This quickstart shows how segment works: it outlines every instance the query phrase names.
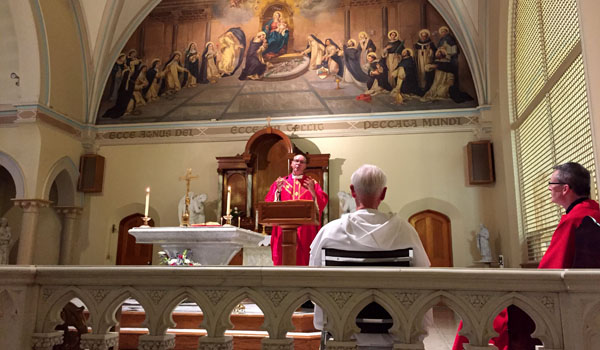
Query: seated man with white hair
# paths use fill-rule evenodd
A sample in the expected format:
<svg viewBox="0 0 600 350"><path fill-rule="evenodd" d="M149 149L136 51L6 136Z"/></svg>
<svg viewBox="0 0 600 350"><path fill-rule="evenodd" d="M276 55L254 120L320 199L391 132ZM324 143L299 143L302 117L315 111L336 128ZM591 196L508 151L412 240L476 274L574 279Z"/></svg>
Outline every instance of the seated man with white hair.
<svg viewBox="0 0 600 350"><path fill-rule="evenodd" d="M386 176L382 170L376 166L367 164L362 166L352 174L350 188L352 196L356 203L356 211L346 214L322 227L311 246L309 266L322 266L322 260L323 248L329 248L358 251L396 250L397 249L412 248L414 256L413 267L430 267L430 262L418 234L410 224L395 214L387 214L377 210L386 195ZM314 326L322 331L325 322L321 307L315 306ZM361 334L357 338L357 345L361 346L366 341L371 343L373 334ZM392 337L387 334L380 340L389 344L393 342ZM429 312L425 318L432 317Z"/></svg>

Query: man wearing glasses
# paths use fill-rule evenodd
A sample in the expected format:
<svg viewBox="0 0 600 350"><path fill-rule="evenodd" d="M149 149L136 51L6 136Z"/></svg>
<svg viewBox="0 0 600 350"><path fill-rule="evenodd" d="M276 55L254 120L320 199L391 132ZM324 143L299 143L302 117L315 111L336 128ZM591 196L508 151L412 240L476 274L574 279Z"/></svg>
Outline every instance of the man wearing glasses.
<svg viewBox="0 0 600 350"><path fill-rule="evenodd" d="M575 254L575 230L579 227L586 216L590 216L600 223L600 213L599 204L595 201L590 199L590 174L588 170L578 163L570 162L553 167L553 172L547 187L551 193L551 201L563 207L566 211L553 234L550 245L541 260L538 268L553 269L566 269L572 267ZM508 349L534 350L535 345L542 345L536 340L531 338L530 334L535 330L535 324L522 310L515 307L510 306L498 315L494 322L494 328L500 335L492 339L492 343L501 350ZM463 343L468 342L466 337L457 335L452 350L463 349ZM462 329L462 320L458 328Z"/></svg>
<svg viewBox="0 0 600 350"><path fill-rule="evenodd" d="M590 172L578 163L570 162L553 167L554 169L548 187L551 193L551 198L552 202L561 206L566 210L566 214L563 215L552 237L551 243L546 252L540 261L539 268L571 268L573 261L575 250L574 231L578 228L582 221L586 216L590 216L600 223L600 217L599 204L595 201L590 199Z"/></svg>
<svg viewBox="0 0 600 350"><path fill-rule="evenodd" d="M265 201L310 200L315 200L319 211L319 222L323 211L328 201L328 196L322 189L317 181L308 176L303 175L307 165L307 159L303 154L295 155L291 163L292 173L285 177L279 177L271 186L269 192L265 198ZM303 225L297 228L296 265L308 265L310 252L310 246L320 228L318 225ZM282 231L280 227L274 225L271 237L271 246L272 258L274 265L282 265Z"/></svg>

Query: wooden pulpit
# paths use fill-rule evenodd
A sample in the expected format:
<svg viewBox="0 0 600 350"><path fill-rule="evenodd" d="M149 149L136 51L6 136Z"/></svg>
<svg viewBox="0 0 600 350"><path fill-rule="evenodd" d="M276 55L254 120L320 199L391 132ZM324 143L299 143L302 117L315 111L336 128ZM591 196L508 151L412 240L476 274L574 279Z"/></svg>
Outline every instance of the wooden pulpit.
<svg viewBox="0 0 600 350"><path fill-rule="evenodd" d="M267 226L280 226L282 229L282 265L296 265L296 238L297 228L302 225L319 225L318 209L315 202L311 200L292 200L294 201L271 202L258 202L258 220L260 224Z"/></svg>

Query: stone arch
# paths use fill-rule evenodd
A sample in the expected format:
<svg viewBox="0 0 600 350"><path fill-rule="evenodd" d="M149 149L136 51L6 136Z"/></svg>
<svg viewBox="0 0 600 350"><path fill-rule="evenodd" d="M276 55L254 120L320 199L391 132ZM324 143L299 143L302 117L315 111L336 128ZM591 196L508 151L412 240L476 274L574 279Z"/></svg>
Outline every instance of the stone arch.
<svg viewBox="0 0 600 350"><path fill-rule="evenodd" d="M61 291L61 294L51 295L47 302L48 307L45 315L41 320L42 323L37 325L36 328L39 328L39 332L44 333L53 332L58 324L63 322L60 315L62 310L67 303L76 298L82 301L88 309L90 316L89 321L94 322L97 318L97 311L95 308L95 304L88 294L76 287L71 286L66 289ZM44 293L44 289L42 289L42 293Z"/></svg>
<svg viewBox="0 0 600 350"><path fill-rule="evenodd" d="M214 317L208 307L205 307L209 304L209 300L200 293L198 293L194 290L188 287L183 288L175 291L174 295L165 306L160 318L159 327L155 328L158 334L165 334L167 329L176 327L176 324L173 319L173 313L176 307L184 301L188 299L194 301L202 311L204 315L201 327L206 327L208 320Z"/></svg>
<svg viewBox="0 0 600 350"><path fill-rule="evenodd" d="M328 304L322 294L309 289L303 289L294 293L291 300L289 300L285 309L281 311L280 323L276 334L270 334L270 337L275 338L284 338L287 331L294 329L292 322L292 317L293 313L301 304L307 300L310 300L314 302L323 310L323 314L333 315L337 315L336 311L331 309L330 304ZM332 329L331 332L334 336L338 333L336 329Z"/></svg>
<svg viewBox="0 0 600 350"><path fill-rule="evenodd" d="M208 336L218 337L223 336L225 330L233 328L233 325L230 320L230 316L235 306L241 303L244 299L249 298L258 306L265 316L265 323L269 322L267 318L271 317L274 313L267 300L264 296L252 289L245 287L228 294L219 303L219 311L215 312L215 320L209 320L210 324L207 324L207 328Z"/></svg>
<svg viewBox="0 0 600 350"><path fill-rule="evenodd" d="M542 341L544 348L552 349L561 347L562 341L562 332L560 322L557 323L551 322L556 320L555 313L550 311L540 300L539 296L528 297L518 293L512 292L501 297L497 302L496 307L485 313L490 315L486 322L486 328L487 332L484 336L495 337L495 331L493 331L493 323L496 316L503 310L512 305L516 306L523 310L534 322L536 327L534 332L531 335L532 338L536 338ZM555 302L552 305L553 309L559 303ZM531 306L536 305L537 307Z"/></svg>
<svg viewBox="0 0 600 350"><path fill-rule="evenodd" d="M4 167L8 171L12 178L14 182L16 191L16 198L25 198L25 181L22 169L14 158L4 152L0 151L0 166Z"/></svg>
<svg viewBox="0 0 600 350"><path fill-rule="evenodd" d="M142 292L132 287L125 287L120 290L118 295L114 296L110 302L100 311L98 319L94 322L93 331L96 334L106 334L112 326L114 326L118 321L115 317L119 308L120 308L127 298L134 298L145 311L145 319L141 325L149 324L149 310L152 310L152 301Z"/></svg>
<svg viewBox="0 0 600 350"><path fill-rule="evenodd" d="M591 306L584 311L583 324L583 331L582 329L583 338L584 350L589 350L596 349L597 345L600 340L600 302L597 302Z"/></svg>
<svg viewBox="0 0 600 350"><path fill-rule="evenodd" d="M55 182L58 190L58 201L53 205L60 206L83 206L83 194L77 191L77 183L79 175L79 171L73 162L67 155L56 162L52 167L44 183L43 190L43 199L49 199L51 188Z"/></svg>

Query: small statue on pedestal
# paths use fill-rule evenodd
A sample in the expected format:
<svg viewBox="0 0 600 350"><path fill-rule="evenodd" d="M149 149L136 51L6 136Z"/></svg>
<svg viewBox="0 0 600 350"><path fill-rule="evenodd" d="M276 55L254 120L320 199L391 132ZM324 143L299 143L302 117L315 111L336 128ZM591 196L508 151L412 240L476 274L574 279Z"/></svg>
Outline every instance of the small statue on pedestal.
<svg viewBox="0 0 600 350"><path fill-rule="evenodd" d="M203 193L197 195L190 191L188 194L190 200L189 209L189 224L200 224L205 223L204 203L207 199L207 195ZM180 223L182 225L182 216L184 212L185 208L185 194L179 202L178 208L178 212Z"/></svg>
<svg viewBox="0 0 600 350"><path fill-rule="evenodd" d="M356 211L356 204L354 199L351 194L348 193L343 191L339 191L341 192L338 192L338 197L340 201L340 209L342 213L343 214L350 213Z"/></svg>
<svg viewBox="0 0 600 350"><path fill-rule="evenodd" d="M490 246L489 241L490 234L487 228L482 224L480 224L480 229L476 236L477 242L477 246L481 254L481 258L480 262L489 263L493 261L492 258Z"/></svg>

